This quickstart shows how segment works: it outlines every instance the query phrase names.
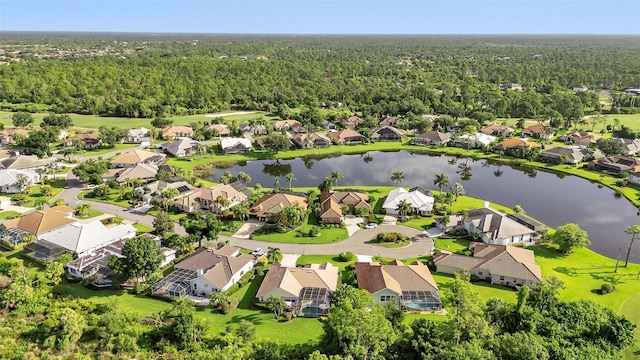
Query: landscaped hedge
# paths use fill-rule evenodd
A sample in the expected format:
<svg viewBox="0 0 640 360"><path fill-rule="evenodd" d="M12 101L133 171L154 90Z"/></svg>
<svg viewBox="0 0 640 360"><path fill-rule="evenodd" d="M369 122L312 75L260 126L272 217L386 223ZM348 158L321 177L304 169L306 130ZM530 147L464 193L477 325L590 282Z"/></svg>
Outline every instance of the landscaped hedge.
<svg viewBox="0 0 640 360"><path fill-rule="evenodd" d="M393 243L391 242L397 243L409 241L409 237L405 235L399 233L393 232L389 232L391 233L381 233L377 234L371 242L372 243Z"/></svg>
<svg viewBox="0 0 640 360"><path fill-rule="evenodd" d="M355 260L356 256L351 252L350 252L339 253L338 257L341 262L349 262Z"/></svg>

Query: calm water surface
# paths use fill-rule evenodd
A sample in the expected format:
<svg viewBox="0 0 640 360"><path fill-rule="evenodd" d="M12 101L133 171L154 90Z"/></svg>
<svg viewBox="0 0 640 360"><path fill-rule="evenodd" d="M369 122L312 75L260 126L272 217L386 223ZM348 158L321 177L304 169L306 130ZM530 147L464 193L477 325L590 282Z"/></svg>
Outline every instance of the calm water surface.
<svg viewBox="0 0 640 360"><path fill-rule="evenodd" d="M297 179L292 186L317 186L333 169L343 172L344 178L337 185L396 185L389 178L394 171L402 171L406 177L401 186L410 187L417 186L437 190L433 183L436 174L445 173L450 178L450 184L457 182L463 184L467 195L480 198L511 207L520 204L527 214L554 228L569 222L577 223L587 231L592 242L591 249L608 257L616 258L621 247L624 255L630 237L623 231L629 226L640 222L637 209L624 198L615 197L615 192L606 187L600 188L595 184L579 177L558 175L541 171L514 169L506 165L489 164L486 160L477 160L440 155L419 154L402 151L398 152L374 152L358 155L348 155L319 159L306 159L255 161L225 169L235 174L242 170L252 176L252 184L259 183L266 187L273 187L275 176L280 175L280 186L287 187L284 175L292 171ZM636 243L632 252L631 261L640 264L640 244ZM213 175L216 180L222 175L223 170L217 168Z"/></svg>

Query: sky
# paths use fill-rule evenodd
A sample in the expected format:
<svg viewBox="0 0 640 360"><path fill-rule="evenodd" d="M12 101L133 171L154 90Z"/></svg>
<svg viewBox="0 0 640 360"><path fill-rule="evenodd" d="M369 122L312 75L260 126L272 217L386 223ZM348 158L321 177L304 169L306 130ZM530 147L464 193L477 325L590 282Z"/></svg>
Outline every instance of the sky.
<svg viewBox="0 0 640 360"><path fill-rule="evenodd" d="M640 0L391 0L265 0L259 1L235 0L23 0L0 0L0 31L63 31L108 32L289 34L631 34L640 35Z"/></svg>

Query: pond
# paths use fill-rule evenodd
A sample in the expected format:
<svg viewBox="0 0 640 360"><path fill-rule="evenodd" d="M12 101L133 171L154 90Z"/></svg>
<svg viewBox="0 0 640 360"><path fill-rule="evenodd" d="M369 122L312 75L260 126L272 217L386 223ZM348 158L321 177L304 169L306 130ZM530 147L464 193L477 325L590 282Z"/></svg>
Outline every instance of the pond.
<svg viewBox="0 0 640 360"><path fill-rule="evenodd" d="M637 209L623 197L616 197L614 191L606 187L601 188L587 180L577 177L531 169L522 169L490 163L485 160L400 151L396 152L371 152L364 154L319 158L298 158L290 160L276 160L254 161L224 169L216 169L213 176L217 181L224 171L229 170L233 174L243 171L251 176L252 184L259 183L266 187L273 187L275 175L279 177L281 187L289 186L283 176L292 171L297 179L292 186L317 186L333 170L339 170L345 176L337 185L396 185L389 179L394 171L402 171L406 177L401 186L437 189L433 184L436 174L445 173L449 178L450 184L457 182L463 184L467 195L484 199L510 207L520 204L527 214L554 228L569 222L577 223L587 231L592 242L591 249L601 254L615 259L622 246L624 255L630 237L623 231L629 226L640 222ZM640 262L640 245L635 244L631 259L635 264Z"/></svg>

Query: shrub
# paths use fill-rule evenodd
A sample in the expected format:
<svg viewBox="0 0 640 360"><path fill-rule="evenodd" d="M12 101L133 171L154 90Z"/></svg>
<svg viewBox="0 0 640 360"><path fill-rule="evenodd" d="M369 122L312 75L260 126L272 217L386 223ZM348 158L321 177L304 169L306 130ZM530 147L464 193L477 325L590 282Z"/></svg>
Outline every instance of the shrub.
<svg viewBox="0 0 640 360"><path fill-rule="evenodd" d="M237 307L239 302L237 298L231 298L228 302L224 301L219 304L220 311L222 311L222 313L226 315L234 311Z"/></svg>
<svg viewBox="0 0 640 360"><path fill-rule="evenodd" d="M107 186L112 189L118 189L120 186L117 181L113 180L109 180L107 183Z"/></svg>
<svg viewBox="0 0 640 360"><path fill-rule="evenodd" d="M66 285L59 284L55 286L54 286L52 290L52 294L57 298L71 297L71 289L70 287Z"/></svg>
<svg viewBox="0 0 640 360"><path fill-rule="evenodd" d="M355 259L355 255L351 252L343 252L345 253L341 253L338 255L338 259L342 262L349 262Z"/></svg>
<svg viewBox="0 0 640 360"><path fill-rule="evenodd" d="M610 283L603 283L600 288L600 294L603 295L611 293L615 291L616 290L614 286Z"/></svg>
<svg viewBox="0 0 640 360"><path fill-rule="evenodd" d="M317 226L312 226L308 233L308 236L311 237L315 237L319 235L321 231L319 227Z"/></svg>

